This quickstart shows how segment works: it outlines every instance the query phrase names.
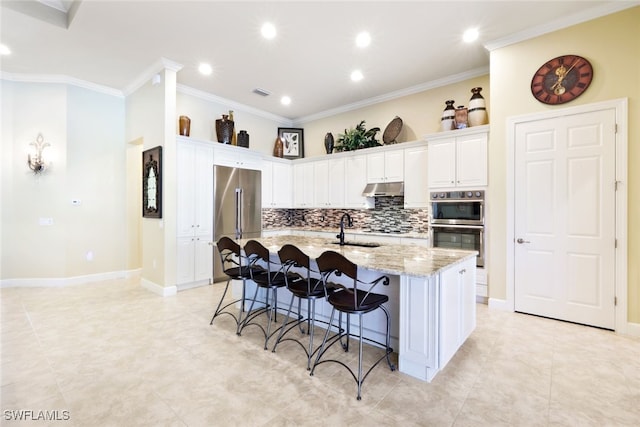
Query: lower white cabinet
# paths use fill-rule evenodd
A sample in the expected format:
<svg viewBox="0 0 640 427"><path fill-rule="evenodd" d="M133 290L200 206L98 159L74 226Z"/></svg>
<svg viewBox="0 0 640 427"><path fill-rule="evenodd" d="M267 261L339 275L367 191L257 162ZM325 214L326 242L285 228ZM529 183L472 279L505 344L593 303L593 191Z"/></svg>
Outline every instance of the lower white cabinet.
<svg viewBox="0 0 640 427"><path fill-rule="evenodd" d="M212 247L212 239L207 236L195 236L191 237L181 237L177 239L177 269L176 282L179 288L182 285L190 285L207 284L211 282L212 276L212 258L213 254Z"/></svg>

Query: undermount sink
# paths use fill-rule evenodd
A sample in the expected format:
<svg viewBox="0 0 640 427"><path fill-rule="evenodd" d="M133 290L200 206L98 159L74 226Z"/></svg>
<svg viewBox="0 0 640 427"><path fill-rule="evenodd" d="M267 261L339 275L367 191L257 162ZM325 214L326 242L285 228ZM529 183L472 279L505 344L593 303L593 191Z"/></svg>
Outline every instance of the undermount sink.
<svg viewBox="0 0 640 427"><path fill-rule="evenodd" d="M355 246L360 247L375 248L380 246L381 245L377 243L367 242L346 242L345 241L344 246ZM331 242L334 244L338 245L341 243L337 242Z"/></svg>

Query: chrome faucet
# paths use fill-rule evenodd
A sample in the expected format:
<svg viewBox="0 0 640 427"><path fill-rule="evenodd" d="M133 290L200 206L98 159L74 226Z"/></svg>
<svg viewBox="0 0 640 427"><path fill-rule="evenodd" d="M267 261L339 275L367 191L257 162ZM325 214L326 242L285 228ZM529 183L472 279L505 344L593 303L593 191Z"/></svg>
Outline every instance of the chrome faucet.
<svg viewBox="0 0 640 427"><path fill-rule="evenodd" d="M353 225L352 219L348 213L344 213L341 218L340 221L340 231L338 235L335 237L339 238L339 243L341 247L345 244L344 239L344 223L345 217L347 220L347 227L352 227Z"/></svg>

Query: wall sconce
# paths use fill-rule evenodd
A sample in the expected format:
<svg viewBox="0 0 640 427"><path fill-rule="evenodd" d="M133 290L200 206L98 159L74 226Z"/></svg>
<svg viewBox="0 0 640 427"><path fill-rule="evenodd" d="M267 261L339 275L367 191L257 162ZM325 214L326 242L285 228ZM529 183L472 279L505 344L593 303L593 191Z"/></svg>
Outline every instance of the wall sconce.
<svg viewBox="0 0 640 427"><path fill-rule="evenodd" d="M31 170L36 174L43 172L45 168L45 163L43 159L42 151L51 144L45 143L42 134L38 134L37 140L29 144L34 146L36 150L35 156L32 159L31 154L28 154L28 165Z"/></svg>

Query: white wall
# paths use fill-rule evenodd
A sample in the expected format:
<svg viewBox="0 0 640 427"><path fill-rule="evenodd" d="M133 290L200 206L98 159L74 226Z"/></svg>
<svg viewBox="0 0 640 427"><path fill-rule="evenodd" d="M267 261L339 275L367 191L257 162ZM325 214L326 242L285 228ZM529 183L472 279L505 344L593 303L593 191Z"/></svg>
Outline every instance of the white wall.
<svg viewBox="0 0 640 427"><path fill-rule="evenodd" d="M125 270L124 252L124 190L125 186L124 159L124 98L61 84L29 83L2 80L2 269L0 279L54 279L76 277L108 272L116 272ZM28 144L35 140L40 132L51 146L44 150L43 157L51 165L41 174L37 176L27 168L27 155L32 148ZM39 226L39 218L53 218L53 225ZM72 199L79 199L82 204L75 206L71 204ZM92 255L92 260L86 259L89 251Z"/></svg>

